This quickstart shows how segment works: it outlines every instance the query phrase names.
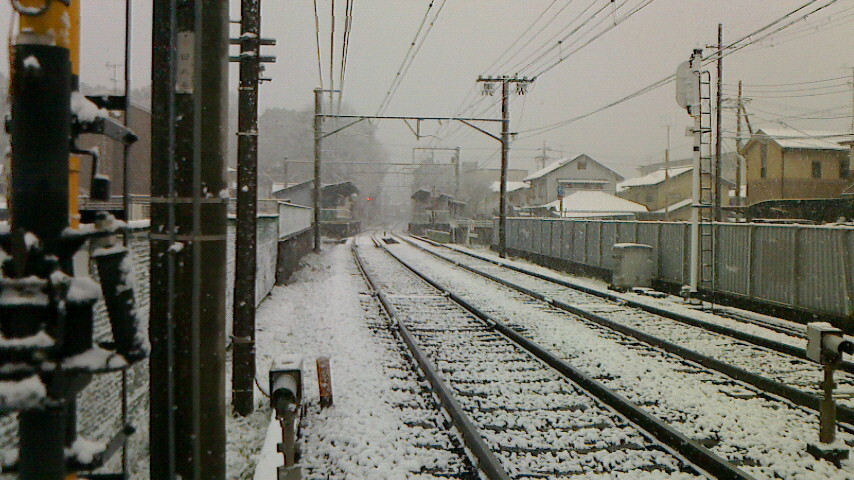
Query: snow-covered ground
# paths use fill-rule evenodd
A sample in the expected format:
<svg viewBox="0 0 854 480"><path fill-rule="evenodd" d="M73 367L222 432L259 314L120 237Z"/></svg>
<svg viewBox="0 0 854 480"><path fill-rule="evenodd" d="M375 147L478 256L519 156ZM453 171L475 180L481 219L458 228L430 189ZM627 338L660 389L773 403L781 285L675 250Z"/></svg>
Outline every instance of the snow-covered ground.
<svg viewBox="0 0 854 480"><path fill-rule="evenodd" d="M854 478L854 465L844 461L842 470L813 458L805 452L806 442L817 440L818 415L799 408L791 408L787 403L769 399L717 374L644 347L631 340L590 324L556 309L444 262L404 244L390 247L440 283L447 286L477 306L516 327L526 329L526 335L633 400L692 437L705 442L717 453L739 463L741 467L760 478ZM844 441L854 444L854 436L842 434Z"/></svg>
<svg viewBox="0 0 854 480"><path fill-rule="evenodd" d="M268 368L278 357L301 354L304 359L304 403L308 407L301 424L302 464L303 478L404 479L435 478L421 469L439 472L464 472L466 459L441 448L429 448L431 443L451 447L457 443L456 438L437 428L444 420L420 392L422 386L390 340L381 338L370 325L380 321L366 310L374 300L365 295L366 287L352 259L349 245L333 245L319 255L310 255L304 259L304 266L287 286L276 288L257 312L257 360L260 384L266 385ZM275 445L280 439L278 422L273 422L255 474L255 480L276 480L276 467L283 464L281 454L276 453ZM330 356L335 406L323 410L319 408L315 359L321 356Z"/></svg>

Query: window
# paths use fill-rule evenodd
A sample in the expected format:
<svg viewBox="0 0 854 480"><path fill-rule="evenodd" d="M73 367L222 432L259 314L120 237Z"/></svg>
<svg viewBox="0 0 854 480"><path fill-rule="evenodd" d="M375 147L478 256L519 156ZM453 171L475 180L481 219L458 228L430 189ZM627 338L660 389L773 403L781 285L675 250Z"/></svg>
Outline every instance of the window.
<svg viewBox="0 0 854 480"><path fill-rule="evenodd" d="M760 178L767 178L767 174L768 158L767 159L768 152L768 148L767 143L761 143L761 159Z"/></svg>
<svg viewBox="0 0 854 480"><path fill-rule="evenodd" d="M850 171L850 158L844 158L840 160L840 164L839 179L846 179L851 176Z"/></svg>
<svg viewBox="0 0 854 480"><path fill-rule="evenodd" d="M579 159L577 163L577 169L580 170L586 170L587 168L587 163L585 159Z"/></svg>
<svg viewBox="0 0 854 480"><path fill-rule="evenodd" d="M812 161L812 178L816 179L820 179L822 176L822 166L820 161Z"/></svg>

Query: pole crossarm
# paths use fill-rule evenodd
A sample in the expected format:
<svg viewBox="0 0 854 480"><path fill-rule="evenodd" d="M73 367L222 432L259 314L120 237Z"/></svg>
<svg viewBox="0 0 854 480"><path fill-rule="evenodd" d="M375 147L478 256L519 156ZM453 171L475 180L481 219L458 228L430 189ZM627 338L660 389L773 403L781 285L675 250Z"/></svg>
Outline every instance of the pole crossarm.
<svg viewBox="0 0 854 480"><path fill-rule="evenodd" d="M335 134L341 131L357 124L367 119L363 118L354 121L339 128L330 132L321 135L319 139L322 139Z"/></svg>
<svg viewBox="0 0 854 480"><path fill-rule="evenodd" d="M465 120L458 120L462 123L488 136L500 142L502 142L502 138L487 131Z"/></svg>

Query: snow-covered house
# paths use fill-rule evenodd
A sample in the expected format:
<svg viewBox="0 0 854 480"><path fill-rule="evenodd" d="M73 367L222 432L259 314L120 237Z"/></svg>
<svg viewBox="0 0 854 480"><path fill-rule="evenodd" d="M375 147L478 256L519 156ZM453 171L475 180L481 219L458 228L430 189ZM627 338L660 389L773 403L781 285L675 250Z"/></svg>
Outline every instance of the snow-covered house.
<svg viewBox="0 0 854 480"><path fill-rule="evenodd" d="M543 205L558 199L558 185L562 189L564 197L579 191L598 191L612 194L616 192L616 184L624 180L621 175L587 155L583 154L576 156L559 160L528 176L524 180L530 184L527 197L527 205L532 206Z"/></svg>
<svg viewBox="0 0 854 480"><path fill-rule="evenodd" d="M602 191L577 191L566 196L561 200L557 200L538 206L525 208L533 214L543 216L547 215L565 218L600 218L623 219L633 219L639 214L647 213L648 209L643 205L616 196Z"/></svg>
<svg viewBox="0 0 854 480"><path fill-rule="evenodd" d="M762 128L753 135L743 150L747 166L748 201L752 204L760 201L772 199L809 199L838 197L852 182L850 147L841 144L853 138L850 133L779 128Z"/></svg>
<svg viewBox="0 0 854 480"><path fill-rule="evenodd" d="M681 167L661 169L643 176L625 180L617 185L617 196L644 205L657 216L669 220L685 220L689 218L691 209L693 166L682 166ZM729 205L730 190L733 184L722 178L722 205Z"/></svg>

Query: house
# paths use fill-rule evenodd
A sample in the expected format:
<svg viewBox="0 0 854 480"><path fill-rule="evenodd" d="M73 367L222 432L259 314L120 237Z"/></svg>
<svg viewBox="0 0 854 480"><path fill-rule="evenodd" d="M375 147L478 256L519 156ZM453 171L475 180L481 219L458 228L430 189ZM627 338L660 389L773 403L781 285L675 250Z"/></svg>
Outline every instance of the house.
<svg viewBox="0 0 854 480"><path fill-rule="evenodd" d="M612 194L616 192L616 184L624 180L624 177L585 154L574 157L561 159L523 179L530 184L526 203L531 206L542 205L555 201L558 197L558 186L562 187L564 197L579 191L598 191Z"/></svg>
<svg viewBox="0 0 854 480"><path fill-rule="evenodd" d="M747 165L748 204L771 199L809 199L838 197L852 182L850 148L840 143L852 139L851 134L822 131L812 131L778 128L763 128L756 132L742 151Z"/></svg>
<svg viewBox="0 0 854 480"><path fill-rule="evenodd" d="M617 196L644 205L655 215L647 217L668 220L686 220L690 218L693 193L693 166L683 166L675 168L662 169L643 176L627 180L617 184ZM730 193L733 183L722 178L722 192L721 205L729 205Z"/></svg>
<svg viewBox="0 0 854 480"><path fill-rule="evenodd" d="M543 205L525 208L533 214L540 216L555 216L565 218L599 218L622 219L633 219L639 214L647 213L648 209L643 205L616 196L602 191L579 190L572 193L560 200L556 200Z"/></svg>

